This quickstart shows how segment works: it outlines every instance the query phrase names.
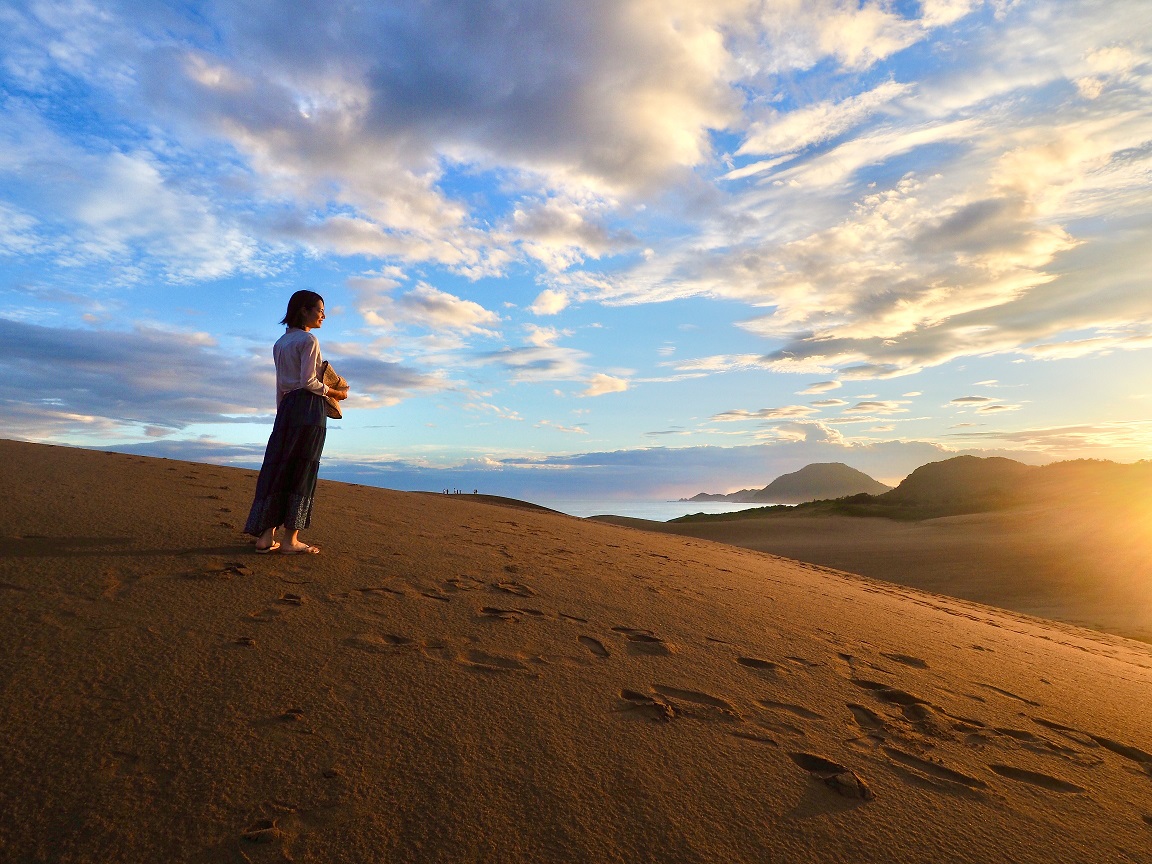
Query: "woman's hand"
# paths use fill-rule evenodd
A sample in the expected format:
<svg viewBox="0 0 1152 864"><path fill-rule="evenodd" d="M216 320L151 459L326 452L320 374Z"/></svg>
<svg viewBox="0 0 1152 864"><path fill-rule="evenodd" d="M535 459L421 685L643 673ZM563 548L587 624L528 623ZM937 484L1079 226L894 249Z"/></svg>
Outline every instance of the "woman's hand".
<svg viewBox="0 0 1152 864"><path fill-rule="evenodd" d="M342 390L329 388L327 395L332 398L338 401L342 401L347 399L349 394L348 388Z"/></svg>

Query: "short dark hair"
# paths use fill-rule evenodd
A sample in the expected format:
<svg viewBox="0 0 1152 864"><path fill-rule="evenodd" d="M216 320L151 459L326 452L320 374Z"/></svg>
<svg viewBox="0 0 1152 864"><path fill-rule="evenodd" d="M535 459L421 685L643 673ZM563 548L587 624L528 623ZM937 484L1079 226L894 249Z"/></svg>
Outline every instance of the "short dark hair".
<svg viewBox="0 0 1152 864"><path fill-rule="evenodd" d="M318 304L324 302L323 297L317 293L310 290L298 290L290 297L285 315L280 323L292 328L300 328L303 324L303 314L305 310L313 308Z"/></svg>

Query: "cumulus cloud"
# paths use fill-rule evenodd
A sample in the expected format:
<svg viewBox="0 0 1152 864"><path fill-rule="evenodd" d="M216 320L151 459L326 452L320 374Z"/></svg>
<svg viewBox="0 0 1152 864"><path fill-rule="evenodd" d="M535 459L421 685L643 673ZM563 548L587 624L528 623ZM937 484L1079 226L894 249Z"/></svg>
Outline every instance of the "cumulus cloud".
<svg viewBox="0 0 1152 864"><path fill-rule="evenodd" d="M544 289L537 297L533 304L529 307L532 312L538 315L555 315L568 306L570 301L569 296L565 292L552 289Z"/></svg>
<svg viewBox="0 0 1152 864"><path fill-rule="evenodd" d="M422 328L433 331L472 335L495 336L496 332L490 328L498 326L501 320L499 315L473 301L461 298L422 282L411 290L393 296L400 282L394 274L350 280L350 285L356 293L358 309L366 322L373 326L389 330L410 327Z"/></svg>
<svg viewBox="0 0 1152 864"><path fill-rule="evenodd" d="M570 197L553 196L543 201L525 201L513 211L507 230L528 256L540 262L550 271L562 271L589 258L596 258L622 250L637 243L636 238L626 232L610 230L604 223L608 204L595 199L576 200ZM555 314L541 310L551 308L558 300L541 302L539 297L531 309L538 314Z"/></svg>

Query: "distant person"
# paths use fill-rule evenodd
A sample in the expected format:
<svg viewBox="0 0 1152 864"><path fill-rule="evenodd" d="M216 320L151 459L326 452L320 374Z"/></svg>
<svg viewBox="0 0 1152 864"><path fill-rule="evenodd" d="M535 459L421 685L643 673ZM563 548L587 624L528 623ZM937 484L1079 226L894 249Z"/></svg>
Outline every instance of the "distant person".
<svg viewBox="0 0 1152 864"><path fill-rule="evenodd" d="M329 388L320 380L322 360L318 339L309 331L319 328L326 317L323 298L315 292L300 289L291 296L282 324L286 325L287 331L273 346L277 392L277 413L258 479L254 500L244 529L245 533L256 536L256 553L277 551L282 554L318 554L320 549L299 540L298 530L309 527L319 465L326 433L325 395L337 400L346 400L349 391ZM277 529L283 529L282 542L276 540Z"/></svg>

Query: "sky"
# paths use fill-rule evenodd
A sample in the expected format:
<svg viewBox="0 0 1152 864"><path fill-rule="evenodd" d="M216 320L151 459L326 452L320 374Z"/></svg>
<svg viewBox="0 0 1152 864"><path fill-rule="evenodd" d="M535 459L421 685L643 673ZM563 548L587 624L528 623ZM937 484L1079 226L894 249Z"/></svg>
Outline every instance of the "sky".
<svg viewBox="0 0 1152 864"><path fill-rule="evenodd" d="M968 452L1040 463L1080 457L1130 462L1152 457L1152 7L1144 0L643 0L471 0L147 2L16 2L0 6L0 349L7 374L0 385L4 437L257 467L275 414L271 350L289 294L303 287L323 294L329 317L317 334L325 357L352 385L343 420L330 423L321 476L403 489L466 489L538 500L673 497L764 485L811 462L843 462L892 484L920 465Z"/></svg>

